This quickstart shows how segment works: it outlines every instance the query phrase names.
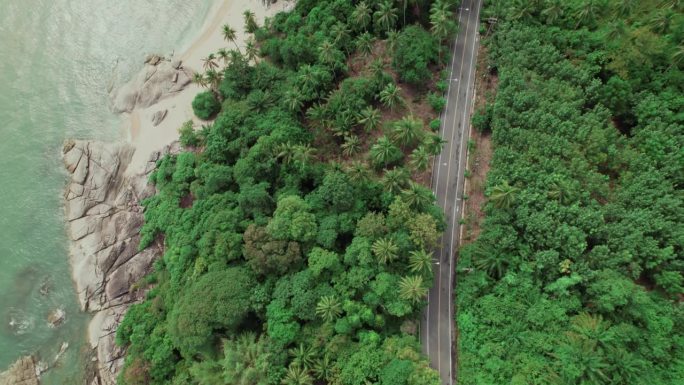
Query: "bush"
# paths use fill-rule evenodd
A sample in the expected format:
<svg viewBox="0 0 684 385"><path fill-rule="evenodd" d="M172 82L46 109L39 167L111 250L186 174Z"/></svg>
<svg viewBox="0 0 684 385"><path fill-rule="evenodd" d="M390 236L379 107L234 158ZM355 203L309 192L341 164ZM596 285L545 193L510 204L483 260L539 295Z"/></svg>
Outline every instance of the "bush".
<svg viewBox="0 0 684 385"><path fill-rule="evenodd" d="M441 126L441 120L438 118L434 118L436 119L431 120L429 124L430 129L435 132L438 132Z"/></svg>
<svg viewBox="0 0 684 385"><path fill-rule="evenodd" d="M398 72L402 81L416 85L421 85L431 78L432 74L428 67L432 63L436 63L438 58L438 43L430 33L418 25L413 25L406 28L400 32L397 42L392 63L393 68Z"/></svg>
<svg viewBox="0 0 684 385"><path fill-rule="evenodd" d="M221 106L219 102L211 91L206 91L201 93L197 94L192 103L193 110L196 116L203 120L207 120L211 118L217 114L220 110Z"/></svg>
<svg viewBox="0 0 684 385"><path fill-rule="evenodd" d="M430 93L429 95L428 93L428 102L431 106L435 112L440 113L443 111L446 105L446 99L442 96L438 94L434 93Z"/></svg>
<svg viewBox="0 0 684 385"><path fill-rule="evenodd" d="M491 125L493 110L492 106L486 105L478 108L475 112L472 117L472 124L479 132L483 132L491 130Z"/></svg>
<svg viewBox="0 0 684 385"><path fill-rule="evenodd" d="M182 146L187 147L197 147L200 143L200 137L197 132L195 132L193 128L193 124L192 120L191 120L184 123L179 130L179 139Z"/></svg>

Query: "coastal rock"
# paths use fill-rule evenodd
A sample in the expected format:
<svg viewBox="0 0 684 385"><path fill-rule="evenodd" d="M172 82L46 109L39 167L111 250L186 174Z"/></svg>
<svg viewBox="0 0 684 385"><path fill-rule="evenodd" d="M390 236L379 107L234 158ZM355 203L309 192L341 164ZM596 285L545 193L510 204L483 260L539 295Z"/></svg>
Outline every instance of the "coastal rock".
<svg viewBox="0 0 684 385"><path fill-rule="evenodd" d="M16 361L7 371L0 373L0 385L38 385L39 383L38 372L35 359L31 356L25 356Z"/></svg>
<svg viewBox="0 0 684 385"><path fill-rule="evenodd" d="M117 90L111 93L112 109L117 113L133 111L137 107L144 108L148 107L156 103L160 100L184 89L191 82L193 71L183 68L178 61L171 62L163 59L155 55L147 60L143 69L127 83L123 85Z"/></svg>
<svg viewBox="0 0 684 385"><path fill-rule="evenodd" d="M156 112L152 115L151 119L153 126L157 126L163 121L166 116L168 112L169 111L165 109Z"/></svg>
<svg viewBox="0 0 684 385"><path fill-rule="evenodd" d="M49 312L47 318L48 326L51 328L55 328L62 324L66 318L66 314L64 310L60 308L53 310Z"/></svg>
<svg viewBox="0 0 684 385"><path fill-rule="evenodd" d="M128 170L134 149L126 144L73 140L65 143L63 158L65 167L70 174L70 181L65 191L67 230L70 240L70 262L81 308L96 313L89 326L89 340L96 355L97 381L104 385L114 385L117 375L123 364L125 351L115 345L116 328L130 305L144 299L145 291L137 289L137 284L151 270L153 262L162 253L156 245L142 250L138 249L140 241L139 231L143 223L143 209L139 202L155 193L155 189L146 182L157 161L163 154L178 150L179 146L168 146L163 151L155 152L140 170ZM59 319L59 314L55 314L55 320Z"/></svg>

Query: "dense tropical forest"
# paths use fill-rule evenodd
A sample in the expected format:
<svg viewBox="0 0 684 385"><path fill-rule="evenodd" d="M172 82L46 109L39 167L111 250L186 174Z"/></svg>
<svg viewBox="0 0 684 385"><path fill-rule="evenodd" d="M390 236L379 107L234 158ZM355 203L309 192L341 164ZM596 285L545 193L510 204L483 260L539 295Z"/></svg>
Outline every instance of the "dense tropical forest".
<svg viewBox="0 0 684 385"><path fill-rule="evenodd" d="M459 384L684 384L684 281L684 91L684 2L673 0L491 0L484 3L481 33L488 54L489 76L497 78L498 88L472 120L478 129L491 133L494 149L486 189L489 198L479 239L462 250L457 277Z"/></svg>
<svg viewBox="0 0 684 385"><path fill-rule="evenodd" d="M245 30L252 35L244 48L235 43L235 25L222 28L228 47L205 58L205 71L196 75L194 81L207 88L192 101L196 116L209 121L201 128L189 122L179 129L185 152L161 159L150 179L159 193L145 201L145 223L141 232L141 249L155 242L165 250L152 274L135 286L149 290L145 301L132 307L117 331L117 343L127 349L126 366L119 380L121 384L201 384L280 385L345 384L438 385L439 377L421 354L417 336L418 321L432 277L432 251L442 231L444 219L428 187L430 158L442 150L437 117L444 106L444 82L440 80L443 54L456 28L452 1L300 0L292 12L279 14L260 26L250 12L245 13Z"/></svg>

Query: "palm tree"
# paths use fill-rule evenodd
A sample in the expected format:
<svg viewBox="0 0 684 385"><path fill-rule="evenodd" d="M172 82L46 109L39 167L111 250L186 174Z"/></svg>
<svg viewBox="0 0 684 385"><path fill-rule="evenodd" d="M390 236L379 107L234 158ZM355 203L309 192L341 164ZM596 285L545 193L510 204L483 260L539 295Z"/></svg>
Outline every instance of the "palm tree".
<svg viewBox="0 0 684 385"><path fill-rule="evenodd" d="M216 52L217 57L223 61L224 67L228 65L230 59L230 55L227 49L223 48L221 48Z"/></svg>
<svg viewBox="0 0 684 385"><path fill-rule="evenodd" d="M386 167L387 165L398 150L386 136L381 136L377 141L371 148L370 155L373 161L377 164L382 164Z"/></svg>
<svg viewBox="0 0 684 385"><path fill-rule="evenodd" d="M218 89L223 77L222 73L217 71L213 69L209 69L205 74L205 79L206 81L210 86L213 92L218 95Z"/></svg>
<svg viewBox="0 0 684 385"><path fill-rule="evenodd" d="M214 69L218 68L218 64L215 62L216 56L215 58L215 54L211 53L207 57L202 59L203 64L203 68L206 70Z"/></svg>
<svg viewBox="0 0 684 385"><path fill-rule="evenodd" d="M563 16L564 11L563 4L561 0L550 0L548 5L541 13L546 19L546 23L552 25L559 19Z"/></svg>
<svg viewBox="0 0 684 385"><path fill-rule="evenodd" d="M595 19L598 15L600 10L596 0L586 0L583 4L576 12L574 16L577 21L576 28L580 26L580 25L584 25L588 27L592 27Z"/></svg>
<svg viewBox="0 0 684 385"><path fill-rule="evenodd" d="M433 203L435 200L434 195L431 190L428 189L417 183L411 181L409 183L409 187L401 192L401 196L403 201L407 203L410 207L414 209L421 210Z"/></svg>
<svg viewBox="0 0 684 385"><path fill-rule="evenodd" d="M367 32L362 33L357 39L356 44L357 48L361 53L362 55L367 56L371 54L373 47L373 36Z"/></svg>
<svg viewBox="0 0 684 385"><path fill-rule="evenodd" d="M354 135L349 135L345 137L344 143L341 145L343 152L344 156L348 157L352 157L354 155L359 151L361 146L361 142L358 136Z"/></svg>
<svg viewBox="0 0 684 385"><path fill-rule="evenodd" d="M397 168L385 171L382 180L382 184L385 190L393 194L399 193L404 187L406 187L410 179L409 173L403 168Z"/></svg>
<svg viewBox="0 0 684 385"><path fill-rule="evenodd" d="M370 179L370 171L367 166L365 162L360 161L356 161L352 162L350 166L348 167L346 171L352 181L359 182L364 182Z"/></svg>
<svg viewBox="0 0 684 385"><path fill-rule="evenodd" d="M305 165L309 164L313 159L316 155L316 150L309 145L308 144L304 145L299 144L294 146L293 160L300 165L300 168L303 169Z"/></svg>
<svg viewBox="0 0 684 385"><path fill-rule="evenodd" d="M507 209L511 207L515 200L515 194L518 190L518 188L509 185L507 181L504 181L503 183L492 188L489 198L494 204L498 208Z"/></svg>
<svg viewBox="0 0 684 385"><path fill-rule="evenodd" d="M243 13L245 24L245 31L248 33L252 33L256 31L257 28L258 30L258 25L256 21L256 16L253 11L247 10Z"/></svg>
<svg viewBox="0 0 684 385"><path fill-rule="evenodd" d="M299 367L295 365L291 365L288 369L285 376L280 383L283 385L313 385L313 378L309 375L307 370Z"/></svg>
<svg viewBox="0 0 684 385"><path fill-rule="evenodd" d="M320 104L321 103L317 103L313 105L306 111L306 115L308 119L315 121L320 121L324 119L325 117L326 111L325 106Z"/></svg>
<svg viewBox="0 0 684 385"><path fill-rule="evenodd" d="M625 18L630 15L635 8L636 8L636 4L638 0L623 0L619 1L612 2L613 7L614 7L613 11L613 15L620 18Z"/></svg>
<svg viewBox="0 0 684 385"><path fill-rule="evenodd" d="M421 145L414 150L411 154L409 163L415 170L420 171L424 171L429 167L431 154L425 147Z"/></svg>
<svg viewBox="0 0 684 385"><path fill-rule="evenodd" d="M684 45L679 45L672 54L671 57L672 62L671 66L679 66L683 61L684 63Z"/></svg>
<svg viewBox="0 0 684 385"><path fill-rule="evenodd" d="M335 47L330 41L326 40L321 43L318 49L319 59L322 62L326 64L331 64L335 62Z"/></svg>
<svg viewBox="0 0 684 385"><path fill-rule="evenodd" d="M473 262L475 267L485 272L490 276L496 279L502 278L509 264L509 259L504 254L491 250L489 247L477 246L472 251Z"/></svg>
<svg viewBox="0 0 684 385"><path fill-rule="evenodd" d="M371 20L371 9L365 1L362 1L358 4L357 4L351 16L351 21L356 25L358 30L366 30Z"/></svg>
<svg viewBox="0 0 684 385"><path fill-rule="evenodd" d="M240 49L239 45L237 43L237 38L236 31L227 24L226 24L222 26L222 31L224 39L233 43L236 47L239 52L241 52Z"/></svg>
<svg viewBox="0 0 684 385"><path fill-rule="evenodd" d="M330 358L329 354L325 354L323 357L316 361L316 363L313 368L313 371L318 379L322 380L329 381L332 375L333 370L334 366L334 362Z"/></svg>
<svg viewBox="0 0 684 385"><path fill-rule="evenodd" d="M401 88L394 83L390 83L379 93L380 100L387 108L393 109L398 106L403 104L403 99L401 96Z"/></svg>
<svg viewBox="0 0 684 385"><path fill-rule="evenodd" d="M289 349L288 353L293 359L290 366L295 366L309 370L313 366L315 361L316 351L312 346L306 347L301 342L298 347Z"/></svg>
<svg viewBox="0 0 684 385"><path fill-rule="evenodd" d="M357 118L357 122L364 126L365 131L369 133L374 130L379 126L381 120L381 116L380 112L376 109L370 106L369 106L362 110Z"/></svg>
<svg viewBox="0 0 684 385"><path fill-rule="evenodd" d="M399 32L395 30L390 30L392 31L387 32L387 38L386 40L387 44L387 48L389 51L393 51L396 46L397 40L398 42Z"/></svg>
<svg viewBox="0 0 684 385"><path fill-rule="evenodd" d="M444 145L448 142L439 135L435 134L431 134L425 138L422 144L428 151L431 155L436 156L440 154L442 150Z"/></svg>
<svg viewBox="0 0 684 385"><path fill-rule="evenodd" d="M453 20L453 16L449 9L448 5L437 0L432 6L430 10L430 32L441 42L445 41L450 33L454 31L456 26Z"/></svg>
<svg viewBox="0 0 684 385"><path fill-rule="evenodd" d="M385 64L383 60L381 59L376 59L371 62L369 67L370 69L371 75L376 78L381 78L385 70Z"/></svg>
<svg viewBox="0 0 684 385"><path fill-rule="evenodd" d="M399 285L399 296L403 299L415 303L420 302L427 294L427 288L423 287L423 280L422 276L416 276L410 276L404 277L400 280Z"/></svg>
<svg viewBox="0 0 684 385"><path fill-rule="evenodd" d="M258 56L258 51L255 40L251 38L247 41L246 46L246 56L248 60L248 61L252 61L256 63L256 59Z"/></svg>
<svg viewBox="0 0 684 385"><path fill-rule="evenodd" d="M649 25L654 32L662 34L665 34L668 30L673 20L675 14L672 10L664 8L666 9L660 9L656 11L648 22Z"/></svg>
<svg viewBox="0 0 684 385"><path fill-rule="evenodd" d="M268 376L271 359L266 341L262 339L258 339L254 333L245 333L235 339L225 340L223 348L224 352L224 359L220 362L223 369L224 380L228 383L234 384L257 383L262 383Z"/></svg>
<svg viewBox="0 0 684 385"><path fill-rule="evenodd" d="M332 322L339 317L342 313L342 306L339 300L334 296L323 296L316 306L316 314L321 317L324 321L328 322Z"/></svg>
<svg viewBox="0 0 684 385"><path fill-rule="evenodd" d="M421 274L425 273L430 275L432 272L432 253L429 253L422 249L410 252L409 255L409 268L411 272Z"/></svg>
<svg viewBox="0 0 684 385"><path fill-rule="evenodd" d="M374 14L375 23L377 24L380 29L383 29L389 32L395 25L397 20L397 9L393 7L393 2L390 0L386 0L382 3L380 3L377 10Z"/></svg>
<svg viewBox="0 0 684 385"><path fill-rule="evenodd" d="M293 112L299 112L303 106L302 93L297 87L290 89L285 93L284 97L284 101L289 110Z"/></svg>
<svg viewBox="0 0 684 385"><path fill-rule="evenodd" d="M373 243L371 247L372 252L381 263L386 264L395 260L398 256L399 249L398 247L391 238L380 238Z"/></svg>
<svg viewBox="0 0 684 385"><path fill-rule="evenodd" d="M338 22L331 27L330 32L330 34L334 37L333 42L336 44L348 38L349 36L349 31L346 24L341 22Z"/></svg>
<svg viewBox="0 0 684 385"><path fill-rule="evenodd" d="M198 72L194 72L193 75L192 81L196 84L201 87L206 87L208 84L204 75L204 74Z"/></svg>
<svg viewBox="0 0 684 385"><path fill-rule="evenodd" d="M422 134L422 122L412 116L406 116L392 125L392 138L396 141L403 147L409 146L419 140Z"/></svg>

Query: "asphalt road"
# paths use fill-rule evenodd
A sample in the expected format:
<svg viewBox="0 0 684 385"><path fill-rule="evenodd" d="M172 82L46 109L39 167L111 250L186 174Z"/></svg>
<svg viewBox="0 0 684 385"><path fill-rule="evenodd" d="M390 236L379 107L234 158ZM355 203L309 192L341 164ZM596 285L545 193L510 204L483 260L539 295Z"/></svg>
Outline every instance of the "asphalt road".
<svg viewBox="0 0 684 385"><path fill-rule="evenodd" d="M453 290L455 261L460 230L459 221L462 215L463 201L463 189L465 178L467 145L474 94L475 66L479 40L479 13L482 0L463 0L458 12L459 33L453 45L451 61L449 65L450 77L446 108L441 117L442 123L440 133L443 139L447 141L442 152L435 160L433 171L432 188L436 196L438 204L444 209L447 225L439 249L435 251L434 284L428 295L428 304L421 321L421 343L425 354L429 357L432 367L439 371L443 384L450 385L454 383L456 376L454 341Z"/></svg>

